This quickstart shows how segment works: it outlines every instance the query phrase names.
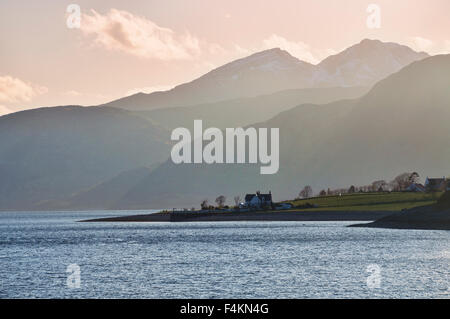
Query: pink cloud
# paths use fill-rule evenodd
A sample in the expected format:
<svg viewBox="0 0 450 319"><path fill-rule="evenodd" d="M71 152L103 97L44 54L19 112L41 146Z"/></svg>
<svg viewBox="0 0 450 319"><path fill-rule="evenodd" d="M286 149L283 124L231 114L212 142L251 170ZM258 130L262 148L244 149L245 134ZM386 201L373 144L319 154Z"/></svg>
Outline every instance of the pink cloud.
<svg viewBox="0 0 450 319"><path fill-rule="evenodd" d="M159 26L155 23L143 17L135 16L129 12L115 9L110 9L107 14L103 15L91 9L91 14L83 14L81 25L81 30L85 36L92 36L97 44L110 50L114 50L141 57L148 58L153 58L163 60L189 60L194 58L201 54L200 40L188 33L179 34L170 29Z"/></svg>
<svg viewBox="0 0 450 319"><path fill-rule="evenodd" d="M440 42L425 38L417 36L415 37L410 37L409 40L411 47L419 51L424 51L433 55L442 54L449 54L450 52L450 40L445 40Z"/></svg>
<svg viewBox="0 0 450 319"><path fill-rule="evenodd" d="M0 102L4 103L8 103L29 102L36 96L47 93L49 91L46 87L33 84L25 82L17 78L9 76L0 76Z"/></svg>

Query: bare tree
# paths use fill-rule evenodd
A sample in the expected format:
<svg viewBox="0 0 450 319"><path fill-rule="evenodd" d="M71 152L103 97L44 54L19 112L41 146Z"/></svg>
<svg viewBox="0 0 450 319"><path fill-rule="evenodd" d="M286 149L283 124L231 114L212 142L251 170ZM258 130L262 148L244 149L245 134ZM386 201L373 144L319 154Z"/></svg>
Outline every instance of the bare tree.
<svg viewBox="0 0 450 319"><path fill-rule="evenodd" d="M374 181L371 186L372 191L376 192L380 190L380 189L384 189L387 184L385 180L377 180L379 181Z"/></svg>
<svg viewBox="0 0 450 319"><path fill-rule="evenodd" d="M299 196L301 198L308 198L312 196L313 192L313 191L311 186L308 185L306 186L300 191Z"/></svg>
<svg viewBox="0 0 450 319"><path fill-rule="evenodd" d="M409 178L409 181L411 184L418 183L420 179L420 175L416 172L415 172L411 173L411 174Z"/></svg>
<svg viewBox="0 0 450 319"><path fill-rule="evenodd" d="M411 173L409 172L408 172L398 175L391 183L394 189L398 191L402 191L409 187L412 183L416 183L419 179L419 174L416 172Z"/></svg>
<svg viewBox="0 0 450 319"><path fill-rule="evenodd" d="M239 205L241 201L241 197L239 195L234 197L235 206L239 206Z"/></svg>
<svg viewBox="0 0 450 319"><path fill-rule="evenodd" d="M226 197L222 195L218 196L220 197L217 197L215 201L218 207L221 208L223 207L226 200Z"/></svg>
<svg viewBox="0 0 450 319"><path fill-rule="evenodd" d="M208 200L206 199L204 199L201 203L201 209L203 210L207 210L209 206L208 204Z"/></svg>

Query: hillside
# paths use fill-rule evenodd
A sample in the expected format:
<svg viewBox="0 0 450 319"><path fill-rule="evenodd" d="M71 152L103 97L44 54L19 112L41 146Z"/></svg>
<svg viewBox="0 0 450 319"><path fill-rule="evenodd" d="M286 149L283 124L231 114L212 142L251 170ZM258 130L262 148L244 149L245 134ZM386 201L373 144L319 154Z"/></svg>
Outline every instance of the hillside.
<svg viewBox="0 0 450 319"><path fill-rule="evenodd" d="M344 212L353 211L390 211L394 212L421 206L435 204L437 199L442 194L426 193L402 192L373 192L369 193L360 193L324 196L288 201L295 206L302 206L306 204L317 205L317 208L311 208L307 211L340 211Z"/></svg>
<svg viewBox="0 0 450 319"><path fill-rule="evenodd" d="M33 209L42 210L50 209L55 210L79 209L80 210L98 210L107 209L114 206L118 198L120 198L145 177L158 164L156 164L149 168L145 167L141 167L134 169L124 171L110 179L101 182L90 187L77 192L73 196L68 196L62 199L52 200L38 203L33 206Z"/></svg>
<svg viewBox="0 0 450 319"><path fill-rule="evenodd" d="M381 218L372 223L352 225L352 227L392 228L399 229L422 229L445 230L450 230L450 192L446 192L438 199L437 203L417 207L397 213Z"/></svg>
<svg viewBox="0 0 450 319"><path fill-rule="evenodd" d="M66 198L72 194L115 176L120 172L166 160L169 146L166 142L168 132L127 111L111 108L86 108L78 106L67 106L54 108L43 108L20 112L0 117L0 209L30 209L42 204L46 201Z"/></svg>
<svg viewBox="0 0 450 319"><path fill-rule="evenodd" d="M199 105L187 107L178 107L152 110L148 111L135 111L135 114L147 118L153 122L157 123L170 131L178 127L183 127L192 128L194 119L202 119L205 125L221 128L246 126L255 123L267 121L281 112L292 108L301 104L324 104L344 99L359 98L368 92L370 88L364 87L336 87L334 88L296 89L282 91L267 95L263 95L249 98L243 98Z"/></svg>

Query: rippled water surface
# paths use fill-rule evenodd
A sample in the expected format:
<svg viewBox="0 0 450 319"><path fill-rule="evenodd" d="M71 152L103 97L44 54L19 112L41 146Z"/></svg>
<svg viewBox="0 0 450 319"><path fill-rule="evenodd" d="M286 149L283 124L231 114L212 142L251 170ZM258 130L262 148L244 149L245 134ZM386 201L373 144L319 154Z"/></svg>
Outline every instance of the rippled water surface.
<svg viewBox="0 0 450 319"><path fill-rule="evenodd" d="M106 212L24 213L2 212L0 216L0 298L9 298L236 298L450 298L450 232L442 231L399 230L348 228L346 222L251 222L207 223L78 223L81 219L132 214L137 212ZM80 265L81 288L68 288L66 268L70 264ZM374 264L379 268L379 288L369 288L367 282L373 285L374 273L367 272L367 267Z"/></svg>

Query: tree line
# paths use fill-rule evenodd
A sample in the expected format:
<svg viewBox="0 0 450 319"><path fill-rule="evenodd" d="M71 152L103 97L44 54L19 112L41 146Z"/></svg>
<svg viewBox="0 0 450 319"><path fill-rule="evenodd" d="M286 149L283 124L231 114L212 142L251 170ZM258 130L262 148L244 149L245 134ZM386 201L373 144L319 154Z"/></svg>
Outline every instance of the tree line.
<svg viewBox="0 0 450 319"><path fill-rule="evenodd" d="M343 194L376 192L386 192L384 191L393 192L404 191L408 189L412 184L418 183L420 179L420 175L416 172L406 172L397 176L392 180L388 182L385 180L377 180L368 185L358 186L352 185L347 188L323 189L316 194L316 196L331 196ZM302 199L309 198L314 196L314 191L310 185L306 185L306 186L302 188L298 195L297 199Z"/></svg>

